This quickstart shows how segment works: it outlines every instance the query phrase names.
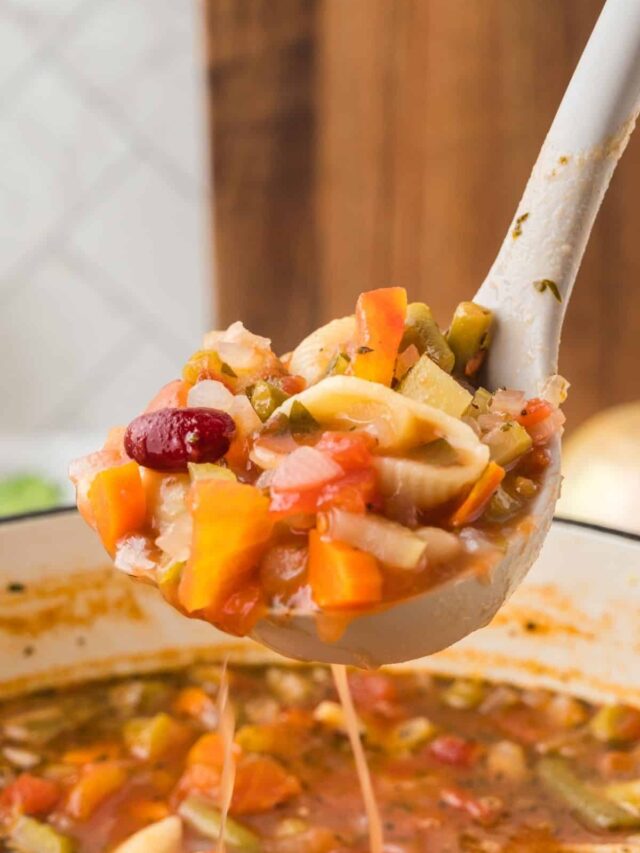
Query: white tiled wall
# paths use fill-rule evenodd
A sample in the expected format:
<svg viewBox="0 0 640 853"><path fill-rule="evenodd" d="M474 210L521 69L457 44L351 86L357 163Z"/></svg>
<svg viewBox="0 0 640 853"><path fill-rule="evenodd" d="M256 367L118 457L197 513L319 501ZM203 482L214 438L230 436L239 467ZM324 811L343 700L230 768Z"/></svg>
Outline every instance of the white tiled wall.
<svg viewBox="0 0 640 853"><path fill-rule="evenodd" d="M199 0L0 0L0 381L1 385L0 432L98 430L132 417L161 384L176 376L180 365L196 346L202 331L212 323L209 294L210 278L203 65L200 57Z"/></svg>

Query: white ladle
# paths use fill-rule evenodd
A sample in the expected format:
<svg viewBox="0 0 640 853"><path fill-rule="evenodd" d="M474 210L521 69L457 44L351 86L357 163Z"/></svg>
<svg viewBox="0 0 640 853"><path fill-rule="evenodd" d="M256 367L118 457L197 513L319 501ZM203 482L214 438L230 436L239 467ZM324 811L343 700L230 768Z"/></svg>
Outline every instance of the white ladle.
<svg viewBox="0 0 640 853"><path fill-rule="evenodd" d="M524 391L528 397L538 395L547 377L557 372L557 360L563 317L593 224L615 168L633 130L640 103L640 0L607 0L567 90L537 160L514 219L495 262L473 300L493 310L498 321L484 383L490 388L506 387ZM328 643L318 637L314 615L296 612L287 622L273 616L259 622L252 635L260 642L292 658L368 666L414 659L440 650L488 623L535 561L551 522L560 486L560 442L552 448L552 462L533 508L535 531L511 537L505 556L487 579L480 580L472 571L381 612L355 618L338 641Z"/></svg>

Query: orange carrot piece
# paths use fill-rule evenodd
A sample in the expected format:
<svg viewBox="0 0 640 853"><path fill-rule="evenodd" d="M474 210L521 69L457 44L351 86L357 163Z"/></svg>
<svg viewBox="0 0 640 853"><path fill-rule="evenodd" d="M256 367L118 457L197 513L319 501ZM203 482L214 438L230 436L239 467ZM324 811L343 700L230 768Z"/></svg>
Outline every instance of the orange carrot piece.
<svg viewBox="0 0 640 853"><path fill-rule="evenodd" d="M189 751L186 761L187 766L200 765L206 765L212 767L222 768L224 760L224 744L221 735L217 732L209 732L202 735L194 744ZM233 754L237 757L241 754L241 750L239 746L234 743L232 749Z"/></svg>
<svg viewBox="0 0 640 853"><path fill-rule="evenodd" d="M390 287L362 293L358 299L355 312L356 318L355 352L353 354L353 373L358 377L390 386L393 378L398 349L404 333L404 327L407 304L407 295L405 289L400 287Z"/></svg>
<svg viewBox="0 0 640 853"><path fill-rule="evenodd" d="M118 540L128 533L134 532L144 526L146 513L146 502L139 467L134 461L99 471L88 489L88 497L98 532L107 551L113 556Z"/></svg>
<svg viewBox="0 0 640 853"><path fill-rule="evenodd" d="M172 708L173 712L179 714L191 717L195 719L200 719L207 715L215 713L216 705L214 701L201 687L195 686L188 686L181 689L173 701Z"/></svg>
<svg viewBox="0 0 640 853"><path fill-rule="evenodd" d="M247 583L269 541L274 522L269 512L269 499L253 486L225 480L209 479L194 482L190 494L190 508L193 520L193 530L191 556L182 573L178 593L180 602L189 613L206 608L208 620L215 621L217 614L222 615L224 607L230 596Z"/></svg>
<svg viewBox="0 0 640 853"><path fill-rule="evenodd" d="M382 597L382 576L378 562L372 555L354 548L341 542L323 539L317 529L309 532L308 578L314 601L323 609L344 609L361 607L379 602Z"/></svg>
<svg viewBox="0 0 640 853"><path fill-rule="evenodd" d="M76 489L76 501L79 512L85 521L96 530L96 521L88 494L90 487L98 473L108 468L122 464L126 459L123 450L109 446L72 461L69 467L69 476ZM111 443L109 438L107 444Z"/></svg>
<svg viewBox="0 0 640 853"><path fill-rule="evenodd" d="M80 778L68 792L66 804L66 812L73 818L77 820L87 820L105 798L114 793L124 785L127 779L127 773L123 766L115 762L104 762L88 767Z"/></svg>
<svg viewBox="0 0 640 853"><path fill-rule="evenodd" d="M132 800L127 803L126 809L129 816L142 824L148 824L156 822L168 816L171 812L167 803L157 800L140 798Z"/></svg>
<svg viewBox="0 0 640 853"><path fill-rule="evenodd" d="M121 757L122 749L120 744L114 741L105 741L92 744L86 746L67 750L63 755L61 760L63 764L83 765L106 760L113 760Z"/></svg>
<svg viewBox="0 0 640 853"><path fill-rule="evenodd" d="M483 473L462 502L454 512L450 520L451 526L458 527L473 522L481 515L505 476L505 469L492 461L488 464Z"/></svg>

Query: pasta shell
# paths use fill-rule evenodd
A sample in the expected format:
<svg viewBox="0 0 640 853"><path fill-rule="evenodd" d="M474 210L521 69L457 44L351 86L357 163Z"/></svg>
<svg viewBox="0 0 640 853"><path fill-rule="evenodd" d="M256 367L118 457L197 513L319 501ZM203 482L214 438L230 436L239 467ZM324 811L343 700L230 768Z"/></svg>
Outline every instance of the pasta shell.
<svg viewBox="0 0 640 853"><path fill-rule="evenodd" d="M332 359L337 352L343 349L348 342L352 340L355 334L355 317L351 316L335 319L316 330L304 339L300 343L290 355L289 364L289 369L292 373L302 376L308 384L315 384L324 377Z"/></svg>
<svg viewBox="0 0 640 853"><path fill-rule="evenodd" d="M182 822L177 816L169 816L140 830L115 849L114 853L157 853L178 853L182 848Z"/></svg>
<svg viewBox="0 0 640 853"><path fill-rule="evenodd" d="M489 461L489 451L468 425L436 408L403 396L381 384L349 376L328 377L286 401L275 413L288 415L294 400L298 400L320 424L331 429L349 429L356 427L367 430L377 438L379 450L386 454L374 458L383 494L406 496L421 508L429 508L446 502L477 480ZM438 439L445 439L454 452L454 462L444 465L392 455L410 451Z"/></svg>

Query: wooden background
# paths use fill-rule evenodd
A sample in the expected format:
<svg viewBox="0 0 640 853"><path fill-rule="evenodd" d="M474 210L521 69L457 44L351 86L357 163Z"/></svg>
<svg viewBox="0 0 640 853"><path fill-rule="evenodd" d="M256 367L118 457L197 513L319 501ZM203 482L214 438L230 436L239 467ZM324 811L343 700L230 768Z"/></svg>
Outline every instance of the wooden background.
<svg viewBox="0 0 640 853"><path fill-rule="evenodd" d="M486 273L506 231L553 114L602 5L602 0L206 0L218 304L223 323L242 317L253 330L271 336L282 351L324 320L350 312L359 290L392 284L407 286L411 298L428 301L444 325L457 301L472 295ZM640 398L640 131L628 148L598 220L570 308L559 367L573 385L567 408L570 426L606 405Z"/></svg>

